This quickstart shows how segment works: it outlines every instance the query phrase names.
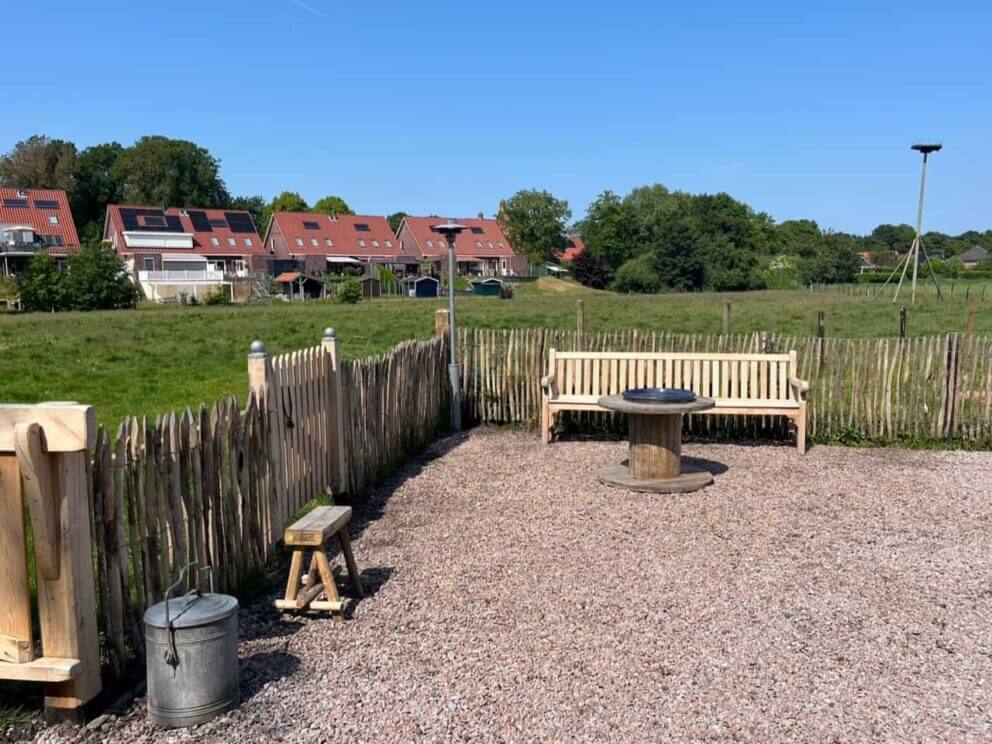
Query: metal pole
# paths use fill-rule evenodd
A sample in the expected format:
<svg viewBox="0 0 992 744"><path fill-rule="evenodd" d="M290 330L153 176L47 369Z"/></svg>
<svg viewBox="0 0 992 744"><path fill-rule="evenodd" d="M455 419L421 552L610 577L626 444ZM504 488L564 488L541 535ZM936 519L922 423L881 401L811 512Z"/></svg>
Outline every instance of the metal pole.
<svg viewBox="0 0 992 744"><path fill-rule="evenodd" d="M448 279L449 291L449 339L450 351L449 374L451 389L451 427L453 431L461 431L460 392L460 377L457 356L455 285L456 259L455 244L456 236L452 232L448 235L449 251L449 275Z"/></svg>

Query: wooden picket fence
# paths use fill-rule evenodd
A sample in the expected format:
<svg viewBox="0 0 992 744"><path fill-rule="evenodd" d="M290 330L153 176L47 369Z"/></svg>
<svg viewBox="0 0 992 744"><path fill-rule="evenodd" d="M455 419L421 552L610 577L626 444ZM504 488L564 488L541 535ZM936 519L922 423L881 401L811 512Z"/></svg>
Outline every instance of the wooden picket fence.
<svg viewBox="0 0 992 744"><path fill-rule="evenodd" d="M243 409L233 396L199 408L154 417L126 417L112 438L105 429L98 429L92 463L93 540L102 652L113 674L124 675L132 661L142 661L144 650L141 616L146 608L159 601L187 563L212 566L217 589L233 591L270 557L287 521L306 503L326 491L355 496L413 452L429 443L445 428L449 401L445 339L404 342L384 356L339 362L336 339L331 333L316 347L270 358L262 346L254 345L248 361L250 391Z"/></svg>
<svg viewBox="0 0 992 744"><path fill-rule="evenodd" d="M810 382L809 436L821 441L857 437L874 440L895 440L908 437L930 440L946 440L979 446L992 444L992 339L954 334L902 339L844 339L761 334L713 335L631 331L594 333L540 328L504 330L461 328L459 339L464 404L468 418L487 423L523 423L537 425L541 398L540 378L545 374L549 349L604 351L799 352L799 377ZM688 417L690 429L701 434L739 436L785 433L784 422L770 417ZM582 426L613 419L607 414L572 414L571 421Z"/></svg>

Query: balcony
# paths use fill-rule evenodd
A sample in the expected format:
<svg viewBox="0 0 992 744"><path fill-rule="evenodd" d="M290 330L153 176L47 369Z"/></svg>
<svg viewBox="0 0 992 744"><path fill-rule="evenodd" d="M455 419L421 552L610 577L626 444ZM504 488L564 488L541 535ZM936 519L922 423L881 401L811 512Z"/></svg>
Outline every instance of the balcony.
<svg viewBox="0 0 992 744"><path fill-rule="evenodd" d="M51 246L38 242L26 243L28 242L0 242L0 254L8 254L31 255L42 251Z"/></svg>
<svg viewBox="0 0 992 744"><path fill-rule="evenodd" d="M159 270L142 270L137 273L139 282L160 283L181 283L204 282L221 282L225 280L224 272L215 270L181 270L177 271Z"/></svg>

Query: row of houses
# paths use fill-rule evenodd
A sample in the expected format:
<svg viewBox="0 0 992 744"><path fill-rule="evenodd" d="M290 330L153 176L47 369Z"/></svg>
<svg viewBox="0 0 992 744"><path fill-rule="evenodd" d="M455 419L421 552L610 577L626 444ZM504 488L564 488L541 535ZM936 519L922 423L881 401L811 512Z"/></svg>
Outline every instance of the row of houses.
<svg viewBox="0 0 992 744"><path fill-rule="evenodd" d="M395 235L384 216L275 212L261 237L249 213L238 210L108 205L102 239L120 255L147 298L159 300L175 299L181 293L196 295L241 278L276 276L292 270L318 276L383 265L401 277L420 274L442 275L447 272L448 244L434 227L445 220L437 217L405 217ZM0 251L3 257L2 272L9 276L18 274L36 252L45 251L59 259L78 249L79 243L65 191L0 188ZM530 273L527 259L515 251L495 218L457 218L467 228L455 243L458 274L480 276L516 276ZM570 238L567 258L582 250L580 238Z"/></svg>

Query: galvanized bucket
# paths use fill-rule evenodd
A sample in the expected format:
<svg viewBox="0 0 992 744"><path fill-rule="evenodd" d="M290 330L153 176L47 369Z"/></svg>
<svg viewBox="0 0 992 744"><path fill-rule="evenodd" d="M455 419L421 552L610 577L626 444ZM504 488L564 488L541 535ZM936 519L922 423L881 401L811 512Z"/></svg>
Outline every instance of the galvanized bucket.
<svg viewBox="0 0 992 744"><path fill-rule="evenodd" d="M201 724L236 706L239 701L239 687L237 599L226 595L200 592L198 584L183 596L169 598L173 590L180 586L191 566L187 566L180 574L179 581L166 591L166 600L148 609L144 616L146 638L148 714L152 722L161 727L172 728Z"/></svg>

